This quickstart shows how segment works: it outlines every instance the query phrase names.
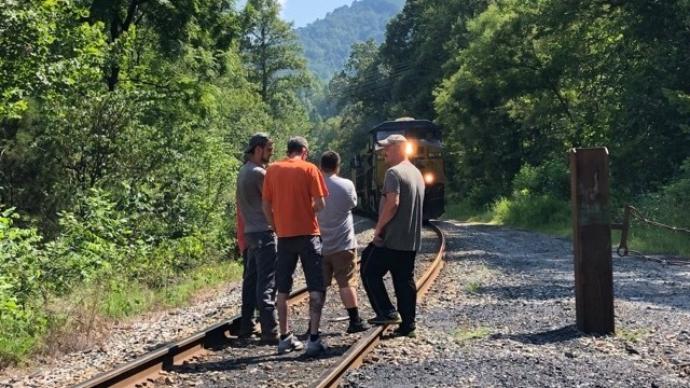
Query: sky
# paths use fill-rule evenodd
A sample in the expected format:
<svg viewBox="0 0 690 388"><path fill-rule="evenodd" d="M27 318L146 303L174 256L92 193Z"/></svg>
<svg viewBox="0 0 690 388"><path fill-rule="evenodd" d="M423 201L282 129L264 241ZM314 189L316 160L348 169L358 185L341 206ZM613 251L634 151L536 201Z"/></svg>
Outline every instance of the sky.
<svg viewBox="0 0 690 388"><path fill-rule="evenodd" d="M280 0L283 6L282 16L285 20L294 22L295 27L302 27L320 18L322 18L329 12L343 5L348 5L352 3L352 0Z"/></svg>
<svg viewBox="0 0 690 388"><path fill-rule="evenodd" d="M320 18L323 18L329 12L343 5L348 5L352 3L352 0L279 0L282 6L282 11L281 15L283 19L293 22L295 27L302 27ZM243 5L246 1L238 1L239 5Z"/></svg>

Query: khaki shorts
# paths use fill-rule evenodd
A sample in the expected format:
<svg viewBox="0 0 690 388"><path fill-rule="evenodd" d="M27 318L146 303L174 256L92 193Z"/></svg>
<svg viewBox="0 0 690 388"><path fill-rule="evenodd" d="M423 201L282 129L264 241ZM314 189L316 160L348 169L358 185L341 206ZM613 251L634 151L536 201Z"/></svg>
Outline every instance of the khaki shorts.
<svg viewBox="0 0 690 388"><path fill-rule="evenodd" d="M355 281L356 261L356 251L352 249L324 255L323 265L324 283L326 287L330 286L333 278L335 278L339 288L352 287L356 285Z"/></svg>

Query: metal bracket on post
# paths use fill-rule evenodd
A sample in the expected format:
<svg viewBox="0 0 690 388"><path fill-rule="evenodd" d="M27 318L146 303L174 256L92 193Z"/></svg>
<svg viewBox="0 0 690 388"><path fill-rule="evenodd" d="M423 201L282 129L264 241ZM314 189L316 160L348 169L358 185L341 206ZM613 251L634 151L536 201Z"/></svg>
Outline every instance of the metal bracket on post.
<svg viewBox="0 0 690 388"><path fill-rule="evenodd" d="M571 149L570 154L571 188L576 304L577 326L580 331L590 334L614 334L613 276L612 275L611 228L609 202L609 183L608 150L603 147L587 149Z"/></svg>

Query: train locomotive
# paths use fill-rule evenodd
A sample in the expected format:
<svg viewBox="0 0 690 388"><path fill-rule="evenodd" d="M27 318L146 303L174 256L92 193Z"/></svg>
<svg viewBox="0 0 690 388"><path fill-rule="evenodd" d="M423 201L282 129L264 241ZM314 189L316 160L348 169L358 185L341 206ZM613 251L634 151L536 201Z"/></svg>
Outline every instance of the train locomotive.
<svg viewBox="0 0 690 388"><path fill-rule="evenodd" d="M442 131L439 126L428 120L418 120L411 118L401 118L394 121L383 122L372 129L369 133L369 140L365 150L354 157L352 162L353 168L353 178L359 199L357 210L369 214L377 214L379 206L385 173L387 169L384 152L378 142L393 134L401 134L407 138L406 152L410 160L421 172L424 178L426 188L423 206L423 220L438 219L444 212L445 208L444 193L446 180L442 150Z"/></svg>

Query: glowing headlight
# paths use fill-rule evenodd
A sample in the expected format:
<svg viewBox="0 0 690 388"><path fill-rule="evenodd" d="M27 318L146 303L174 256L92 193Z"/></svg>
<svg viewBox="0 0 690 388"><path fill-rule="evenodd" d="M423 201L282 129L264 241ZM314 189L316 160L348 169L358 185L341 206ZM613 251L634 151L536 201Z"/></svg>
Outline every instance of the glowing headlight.
<svg viewBox="0 0 690 388"><path fill-rule="evenodd" d="M434 173L425 173L423 177L426 184L431 184L433 183L435 178L433 174Z"/></svg>
<svg viewBox="0 0 690 388"><path fill-rule="evenodd" d="M410 156L414 154L414 148L413 144L408 142L407 144L406 142L405 151L406 155Z"/></svg>

